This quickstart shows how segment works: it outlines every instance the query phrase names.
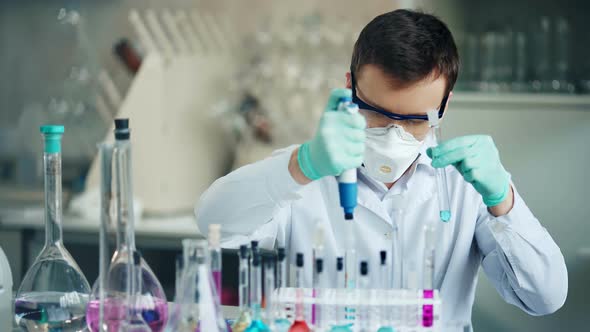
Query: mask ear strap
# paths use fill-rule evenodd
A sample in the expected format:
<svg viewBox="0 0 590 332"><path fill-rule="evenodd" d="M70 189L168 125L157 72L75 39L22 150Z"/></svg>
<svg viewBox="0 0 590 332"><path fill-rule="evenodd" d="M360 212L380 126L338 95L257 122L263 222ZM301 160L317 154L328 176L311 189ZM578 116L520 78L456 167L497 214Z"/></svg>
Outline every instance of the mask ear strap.
<svg viewBox="0 0 590 332"><path fill-rule="evenodd" d="M439 119L443 117L449 96L449 94L446 94L443 99L440 106L438 115Z"/></svg>

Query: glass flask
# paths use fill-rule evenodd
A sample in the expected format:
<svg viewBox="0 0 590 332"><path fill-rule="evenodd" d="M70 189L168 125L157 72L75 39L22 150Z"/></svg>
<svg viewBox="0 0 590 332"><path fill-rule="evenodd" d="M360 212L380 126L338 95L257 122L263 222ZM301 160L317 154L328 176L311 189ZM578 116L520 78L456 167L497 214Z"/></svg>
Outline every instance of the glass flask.
<svg viewBox="0 0 590 332"><path fill-rule="evenodd" d="M24 331L54 331L69 332L85 330L86 322L85 309L89 299L90 287L87 280L74 260L63 245L62 236L61 140L64 130L63 126L47 125L41 127L41 132L44 136L44 154L43 158L45 182L45 245L25 276L16 294L15 303L15 319L18 326Z"/></svg>
<svg viewBox="0 0 590 332"><path fill-rule="evenodd" d="M166 332L193 332L197 331L210 332L228 332L227 326L222 314L221 307L216 294L215 286L207 260L208 249L206 240L186 239L182 241L183 247L183 254L184 260L180 284L180 288L177 292L176 304L172 313L169 321L165 329Z"/></svg>
<svg viewBox="0 0 590 332"><path fill-rule="evenodd" d="M116 250L110 262L104 288L104 318L107 332L118 332L120 324L126 319L128 307L127 296L128 280L127 265L130 258L129 253L136 251L135 240L131 170L131 151L129 123L129 119L115 119L115 142L113 148L113 157L114 205L116 224ZM141 258L141 294L140 299L142 316L153 332L161 332L168 318L168 309L166 297L162 287L155 275L143 258ZM89 329L93 332L99 332L100 293L97 280L95 284L87 310L87 322ZM101 177L109 177L104 168ZM102 182L107 183L111 180L102 178Z"/></svg>
<svg viewBox="0 0 590 332"><path fill-rule="evenodd" d="M130 276L129 285L127 292L127 299L128 307L126 319L122 322L119 328L119 332L151 332L151 329L142 316L141 291L140 292L141 284L141 255L135 250L132 255L128 256L133 258L128 263L128 272Z"/></svg>

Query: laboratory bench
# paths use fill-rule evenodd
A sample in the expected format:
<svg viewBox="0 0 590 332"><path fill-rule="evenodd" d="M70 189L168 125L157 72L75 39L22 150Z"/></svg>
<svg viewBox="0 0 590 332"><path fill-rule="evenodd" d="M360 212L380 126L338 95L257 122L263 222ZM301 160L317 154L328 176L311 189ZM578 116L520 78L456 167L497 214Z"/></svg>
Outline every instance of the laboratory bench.
<svg viewBox="0 0 590 332"><path fill-rule="evenodd" d="M181 253L181 240L185 238L203 238L192 215L170 217L146 217L136 222L136 245L161 281L169 300L172 300L174 290L175 264L176 256ZM33 262L43 246L45 241L44 209L40 206L30 207L19 206L8 208L0 208L0 243L8 258L12 271L15 288L18 286L28 268ZM64 244L91 283L95 280L98 274L98 254L99 224L98 220L90 220L65 212L62 224ZM226 263L237 266L237 260L229 257ZM110 251L114 250L114 234L110 238ZM229 252L223 254L231 256Z"/></svg>

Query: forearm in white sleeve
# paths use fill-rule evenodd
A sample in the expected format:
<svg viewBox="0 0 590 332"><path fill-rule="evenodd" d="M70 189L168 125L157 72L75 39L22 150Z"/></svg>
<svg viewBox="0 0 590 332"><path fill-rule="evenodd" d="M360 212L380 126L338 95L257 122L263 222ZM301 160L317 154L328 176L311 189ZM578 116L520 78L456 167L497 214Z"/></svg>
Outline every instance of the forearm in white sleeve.
<svg viewBox="0 0 590 332"><path fill-rule="evenodd" d="M543 315L553 313L563 305L567 296L568 286L568 277L564 258L559 248L547 231L534 216L518 193L514 190L514 206L508 214L500 217L495 217L488 213L486 207L482 205L480 215L476 229L476 240L484 258L482 263L484 271L504 300L519 307L526 312L532 315Z"/></svg>
<svg viewBox="0 0 590 332"><path fill-rule="evenodd" d="M252 164L244 166L217 180L203 193L195 208L195 213L200 232L205 235L209 224L221 224L224 235L248 235L264 224L270 221L279 209L285 206L295 199L300 198L296 191L303 186L297 184L290 174L288 167L291 153L297 146L292 146L277 151L268 158Z"/></svg>

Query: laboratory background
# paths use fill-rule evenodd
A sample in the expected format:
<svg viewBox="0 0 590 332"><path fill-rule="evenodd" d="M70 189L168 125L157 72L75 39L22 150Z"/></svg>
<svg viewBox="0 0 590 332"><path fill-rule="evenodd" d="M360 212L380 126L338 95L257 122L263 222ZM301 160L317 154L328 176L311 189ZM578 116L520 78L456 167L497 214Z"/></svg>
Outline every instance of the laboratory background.
<svg viewBox="0 0 590 332"><path fill-rule="evenodd" d="M481 270L473 313L474 331L586 331L590 292L590 225L587 212L590 182L590 35L586 26L590 15L590 2L582 0L553 1L549 0L398 0L321 0L167 0L0 0L0 246L11 268L0 272L0 299L10 298L11 303L26 274L44 245L46 237L42 125L61 123L64 127L61 156L63 243L92 287L99 274L99 250L101 210L101 155L105 150L102 142L114 143L115 118L128 118L133 148L132 180L135 245L161 285L160 299L174 301L178 255L183 251L183 239L203 239L192 210L200 195L216 179L241 166L264 158L276 149L311 138L331 88L343 87L354 42L363 26L379 14L399 8L414 8L435 14L450 26L461 56L460 74L441 133L448 138L474 133L492 135L520 194L560 247L567 263L569 291L565 305L554 314L536 318L503 301ZM239 258L237 250L223 250L222 304L238 306ZM106 231L112 248L114 244L114 231ZM55 128L46 128L46 135L55 134ZM130 157L114 153L113 158Z"/></svg>

